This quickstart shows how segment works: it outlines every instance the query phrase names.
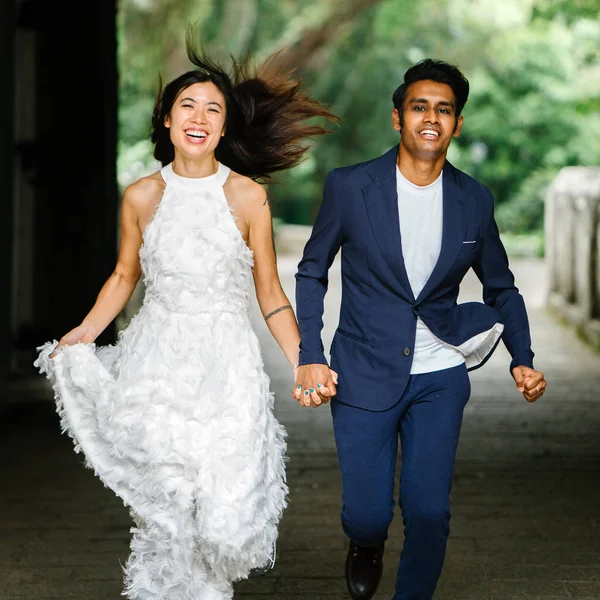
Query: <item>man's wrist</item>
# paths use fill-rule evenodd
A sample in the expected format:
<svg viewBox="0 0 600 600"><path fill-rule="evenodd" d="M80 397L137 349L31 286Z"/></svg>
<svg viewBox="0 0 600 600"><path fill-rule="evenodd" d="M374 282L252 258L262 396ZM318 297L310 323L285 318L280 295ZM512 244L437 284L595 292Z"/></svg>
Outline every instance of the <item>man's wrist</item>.
<svg viewBox="0 0 600 600"><path fill-rule="evenodd" d="M515 357L510 363L509 370L511 374L515 368L521 367L525 367L529 368L534 369L533 362L533 358L534 356L532 351L529 355L520 355Z"/></svg>
<svg viewBox="0 0 600 600"><path fill-rule="evenodd" d="M298 361L299 366L309 365L310 364L328 364L324 354L322 350L311 351L301 350Z"/></svg>

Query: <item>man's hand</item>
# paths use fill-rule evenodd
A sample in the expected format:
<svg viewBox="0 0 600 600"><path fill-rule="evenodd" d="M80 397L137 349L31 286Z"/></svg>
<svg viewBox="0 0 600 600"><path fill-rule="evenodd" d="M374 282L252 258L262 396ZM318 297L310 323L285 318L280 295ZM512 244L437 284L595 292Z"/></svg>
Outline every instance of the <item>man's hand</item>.
<svg viewBox="0 0 600 600"><path fill-rule="evenodd" d="M519 366L512 369L512 374L515 380L518 389L523 395L528 402L532 403L539 399L545 391L547 384L543 374L540 372L525 366Z"/></svg>
<svg viewBox="0 0 600 600"><path fill-rule="evenodd" d="M335 396L338 377L336 372L331 370L326 364L311 364L298 367L295 373L295 386L291 396L300 403L300 405L308 407L315 407L328 402L331 397Z"/></svg>

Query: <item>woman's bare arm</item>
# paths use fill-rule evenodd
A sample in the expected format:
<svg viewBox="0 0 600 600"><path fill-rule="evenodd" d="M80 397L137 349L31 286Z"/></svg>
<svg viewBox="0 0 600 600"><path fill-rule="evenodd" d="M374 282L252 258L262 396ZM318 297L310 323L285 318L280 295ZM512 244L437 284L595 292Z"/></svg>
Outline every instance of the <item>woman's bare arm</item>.
<svg viewBox="0 0 600 600"><path fill-rule="evenodd" d="M238 215L238 224L254 256L253 274L258 303L271 333L279 345L292 366L295 366L298 360L300 336L295 315L288 298L282 288L278 275L272 228L272 217L264 188L251 180L232 174L231 179L236 178L226 188L226 193L231 196L232 203Z"/></svg>
<svg viewBox="0 0 600 600"><path fill-rule="evenodd" d="M159 182L151 176L143 179L129 186L124 194L121 209L121 233L118 260L114 271L102 287L95 303L80 325L72 330L61 338L59 345L70 345L78 342L92 343L120 312L130 298L141 275L141 268L139 256L139 250L142 240L142 226L149 220L148 216L160 200L162 190Z"/></svg>

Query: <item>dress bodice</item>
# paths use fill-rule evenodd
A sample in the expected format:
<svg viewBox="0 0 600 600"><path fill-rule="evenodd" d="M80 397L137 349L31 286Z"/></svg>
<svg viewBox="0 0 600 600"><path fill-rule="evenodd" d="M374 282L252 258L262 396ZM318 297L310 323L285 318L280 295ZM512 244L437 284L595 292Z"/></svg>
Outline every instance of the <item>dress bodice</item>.
<svg viewBox="0 0 600 600"><path fill-rule="evenodd" d="M162 198L153 217L144 232L140 255L146 289L146 302L157 302L170 311L184 313L213 312L238 312L247 310L251 287L252 254L235 223L235 219L224 193L223 186L231 170L219 162L217 171L208 177L193 179L176 175L170 163L160 171L166 185Z"/></svg>

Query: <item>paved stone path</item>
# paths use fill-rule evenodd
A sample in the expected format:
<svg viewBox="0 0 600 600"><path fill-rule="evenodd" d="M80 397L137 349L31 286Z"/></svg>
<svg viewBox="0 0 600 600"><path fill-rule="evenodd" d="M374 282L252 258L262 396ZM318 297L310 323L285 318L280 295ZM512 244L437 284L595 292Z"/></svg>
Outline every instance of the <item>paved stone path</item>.
<svg viewBox="0 0 600 600"><path fill-rule="evenodd" d="M446 565L435 600L600 600L600 356L593 353L542 309L545 290L544 266L535 261L513 261L513 268L529 306L537 366L545 372L551 386L541 402L530 406L516 392L508 371L508 355L501 347L485 367L472 374L473 396L467 406L454 481L452 530ZM127 557L129 517L126 508L81 465L81 458L72 453L70 440L61 434L48 396L32 385L26 394L10 399L0 419L0 600L108 600L120 597L120 565ZM278 564L270 575L238 584L235 597L241 600L276 598L282 600L347 600L343 575L346 542L339 525L340 486L328 408L302 409L289 399L291 376L284 360L257 314L257 330L276 394L278 415L288 429L290 504L281 523ZM401 519L398 512L387 545L384 577L375 600L391 599L401 542ZM333 276L326 306L326 344L334 331L339 301L339 280ZM281 258L282 282L292 299L296 260ZM480 298L479 287L473 277L464 284L463 300Z"/></svg>

